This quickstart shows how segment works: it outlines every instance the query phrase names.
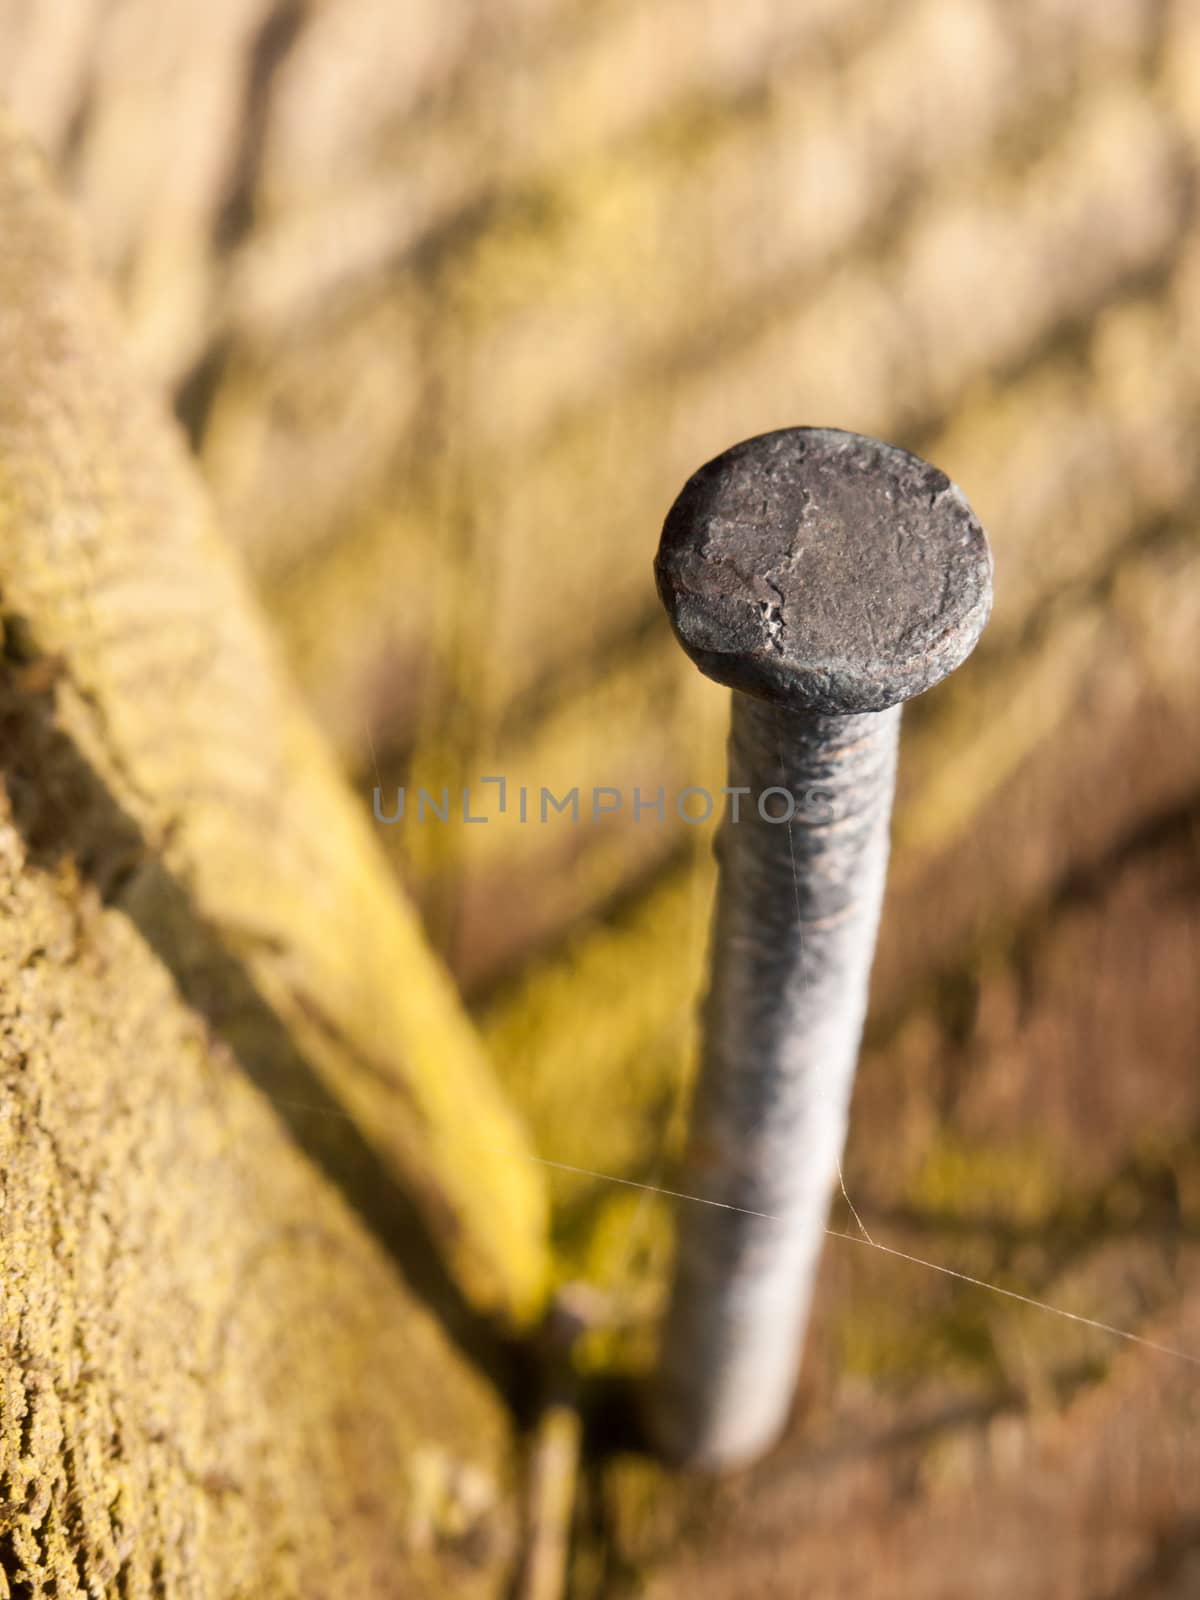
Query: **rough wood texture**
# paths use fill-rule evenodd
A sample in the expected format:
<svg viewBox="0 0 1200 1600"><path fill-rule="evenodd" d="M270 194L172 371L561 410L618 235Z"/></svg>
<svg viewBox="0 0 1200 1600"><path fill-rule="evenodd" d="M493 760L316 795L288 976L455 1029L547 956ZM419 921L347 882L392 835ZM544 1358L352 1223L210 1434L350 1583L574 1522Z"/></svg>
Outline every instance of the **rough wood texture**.
<svg viewBox="0 0 1200 1600"><path fill-rule="evenodd" d="M515 1555L505 1358L483 1313L518 1324L535 1313L543 1282L542 1199L537 1168L519 1158L522 1134L487 1071L476 1039L356 807L291 690L172 430L127 374L113 320L36 155L5 126L0 132L0 603L0 1281L0 1594L18 1600L90 1595L227 1597L500 1593Z"/></svg>
<svg viewBox="0 0 1200 1600"><path fill-rule="evenodd" d="M395 886L365 820L289 688L235 564L216 536L179 442L125 374L110 313L81 267L75 240L43 183L37 156L5 135L0 190L6 241L0 295L6 308L0 387L3 604L22 650L63 661L62 717L86 780L106 793L145 853L113 891L166 961L185 995L240 1047L281 1097L302 1103L333 1103L349 1116L364 1148L341 1178L362 1188L364 1205L378 1208L397 1179L412 1191L457 1283L475 1305L521 1323L536 1311L543 1279L541 1190L535 1170L518 1160L522 1137L488 1072L471 1028ZM277 1058L274 1033L293 1041L290 1076Z"/></svg>
<svg viewBox="0 0 1200 1600"><path fill-rule="evenodd" d="M95 876L123 875L129 842L105 827L85 864L57 850L63 809L84 805L77 774L35 700L5 677L0 724L6 762L0 813L0 1595L6 1600L272 1597L499 1596L514 1556L511 1425L497 1392L458 1352L390 1254L289 1135L286 1124L204 1018L184 1002L161 959L122 906L105 904Z"/></svg>
<svg viewBox="0 0 1200 1600"><path fill-rule="evenodd" d="M494 771L536 786L720 784L727 698L687 669L657 612L649 561L663 512L686 474L737 438L796 422L860 428L913 448L959 481L993 537L1002 581L986 640L967 670L906 712L893 864L845 1175L869 1225L892 1243L1184 1342L1195 1275L1195 866L1200 378L1200 9L1190 0L829 0L802 5L651 0L499 0L490 5L324 0L0 0L0 80L55 162L120 298L138 357L174 401L315 716L369 808L372 732L384 783L457 784ZM1002 1592L1109 1599L1191 1594L1199 1475L1172 1477L1195 1430L1137 1353L1072 1344L1069 1330L847 1244L827 1257L800 1411L780 1458L723 1522L631 1460L585 1472L573 1576L579 1599L635 1587L647 1565L685 1597L719 1581L733 1594L786 1586L788 1571L850 1595L865 1522L890 1527L874 1548L889 1595L916 1600L958 1513ZM547 1158L648 1183L665 1181L691 1060L713 878L706 830L631 820L629 807L601 825L394 827L379 833L458 978L470 987L499 1066ZM596 1359L643 1364L671 1241L658 1203L580 1172L550 1171L559 1265L609 1290L637 1326ZM988 1461L1024 1462L1015 1442L1061 1428L1066 1442L1040 1502L991 1488ZM1112 1434L1098 1424L1110 1381L1136 1395ZM1085 1560L1102 1526L1104 1573Z"/></svg>

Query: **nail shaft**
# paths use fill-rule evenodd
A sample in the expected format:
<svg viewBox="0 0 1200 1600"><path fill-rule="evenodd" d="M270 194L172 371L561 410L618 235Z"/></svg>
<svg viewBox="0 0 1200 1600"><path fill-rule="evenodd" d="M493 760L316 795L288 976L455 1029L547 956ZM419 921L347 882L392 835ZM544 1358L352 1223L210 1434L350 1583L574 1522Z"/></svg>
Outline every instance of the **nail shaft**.
<svg viewBox="0 0 1200 1600"><path fill-rule="evenodd" d="M770 1442L782 1424L790 1401L829 1204L844 1138L886 868L899 710L833 718L790 711L733 693L729 786L746 785L754 796L777 786L797 797L792 821L764 821L758 806L743 806L735 825L728 810L717 840L720 872L702 1057L683 1187L740 1211L693 1207L681 1212L675 1283L664 1335L652 1420L660 1447L673 1459L718 1466L748 1459Z"/></svg>

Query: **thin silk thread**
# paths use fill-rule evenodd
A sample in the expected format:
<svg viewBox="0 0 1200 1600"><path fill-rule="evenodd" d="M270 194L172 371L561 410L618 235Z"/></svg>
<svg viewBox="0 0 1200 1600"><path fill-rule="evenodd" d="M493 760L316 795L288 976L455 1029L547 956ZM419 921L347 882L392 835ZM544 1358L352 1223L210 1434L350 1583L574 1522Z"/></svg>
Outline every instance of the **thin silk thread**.
<svg viewBox="0 0 1200 1600"><path fill-rule="evenodd" d="M1200 1367L1200 1357L1126 1329L1084 1315L881 1243L871 1236L849 1196L839 1160L837 1169L842 1195L862 1236L825 1226L823 1230L828 1237L865 1246L886 1255L1086 1327L1193 1366ZM784 1221L780 1217L629 1178L543 1157L533 1152L492 1145L478 1145L497 1154L534 1162L546 1168L638 1190L645 1194L732 1211L770 1221ZM279 1097L267 1097L276 1105L317 1115L349 1118L350 1114ZM787 826L798 912L801 906L791 818ZM374 743L369 726L366 732L377 780L381 782ZM781 739L780 744L781 777L787 775ZM671 1119L678 1108L680 1095L678 1090L672 1104ZM631 1222L631 1228L642 1219L641 1207Z"/></svg>
<svg viewBox="0 0 1200 1600"><path fill-rule="evenodd" d="M906 1252L878 1241L825 1226L823 1231L827 1236L871 1248L884 1254L1024 1304L1034 1309L1063 1318L1200 1368L1200 1356L1161 1343L1134 1332L1084 1315ZM782 1222L787 1219L775 1214L756 1211L686 1192L675 1190L586 1167L550 1159L528 1151L474 1141L476 1148L541 1165L551 1169L655 1194L667 1198L726 1210L770 1221ZM267 1096L272 1104L321 1116L351 1118L347 1113L275 1096Z"/></svg>

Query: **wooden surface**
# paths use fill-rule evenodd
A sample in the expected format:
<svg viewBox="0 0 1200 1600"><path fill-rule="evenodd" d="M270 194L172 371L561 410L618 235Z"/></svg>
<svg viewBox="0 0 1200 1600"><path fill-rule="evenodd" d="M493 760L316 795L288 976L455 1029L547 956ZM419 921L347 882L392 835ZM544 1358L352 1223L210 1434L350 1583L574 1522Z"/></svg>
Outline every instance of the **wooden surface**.
<svg viewBox="0 0 1200 1600"><path fill-rule="evenodd" d="M491 1078L475 1033L317 733L298 702L171 425L128 376L112 316L36 154L6 127L0 133L3 331L0 335L0 895L4 908L0 946L0 1280L0 1592L7 1596L294 1595L498 1592L516 1556L512 1419L501 1397L512 1377L495 1326L529 1324L545 1287L544 1207L538 1168L518 1158L524 1133Z"/></svg>
<svg viewBox="0 0 1200 1600"><path fill-rule="evenodd" d="M693 467L742 436L796 422L872 431L918 450L959 481L993 537L998 609L972 665L907 712L894 864L845 1179L869 1229L891 1245L1195 1350L1196 944L1200 571L1198 544L1200 15L1190 0L847 0L798 7L694 5L691 0L505 0L489 7L231 0L175 6L0 2L5 88L55 163L122 305L135 359L174 404L302 692L369 816L371 787L463 785L489 772L552 790L720 783L726 702L680 656L657 609L649 566L663 513ZM831 1241L795 1431L725 1516L631 1458L587 1469L573 1579L577 1594L787 1594L797 1573L815 1594L1185 1596L1194 1580L1197 1496L1187 1370L856 1246ZM665 1182L691 1055L712 882L706 830L630 818L375 828L478 1019L495 1063L546 1159L647 1183ZM596 1360L643 1365L669 1243L666 1209L634 1189L549 1170L559 1268L610 1290L637 1326ZM878 1559L854 1568L865 1523Z"/></svg>

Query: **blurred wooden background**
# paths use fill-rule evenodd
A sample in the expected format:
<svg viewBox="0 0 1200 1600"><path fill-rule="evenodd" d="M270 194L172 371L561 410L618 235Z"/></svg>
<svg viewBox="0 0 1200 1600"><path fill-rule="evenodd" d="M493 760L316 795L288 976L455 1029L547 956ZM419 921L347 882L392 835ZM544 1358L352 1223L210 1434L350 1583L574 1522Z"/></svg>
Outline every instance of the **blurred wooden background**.
<svg viewBox="0 0 1200 1600"><path fill-rule="evenodd" d="M508 784L667 789L667 820L434 823L380 829L547 1160L657 1184L679 1123L712 886L707 831L671 820L678 788L721 782L725 698L685 664L660 616L649 567L662 514L689 471L739 437L797 422L872 431L922 452L959 481L993 537L998 609L973 665L907 714L896 854L845 1180L870 1230L891 1245L1200 1353L1200 1017L1198 1011L1200 508L1200 9L1190 0L741 0L325 0L0 0L0 88L51 155L123 303L137 360L171 400L309 701L369 807L372 787ZM656 1595L1185 1596L1200 1582L1194 1371L870 1251L831 1242L795 1437L743 1487L681 1494L630 1461L598 1466L586 1484L575 1583L581 1596L654 1582ZM592 1277L638 1319L653 1315L669 1243L665 1212L630 1188L553 1172L561 1270ZM649 1347L640 1333L597 1358L639 1364Z"/></svg>

